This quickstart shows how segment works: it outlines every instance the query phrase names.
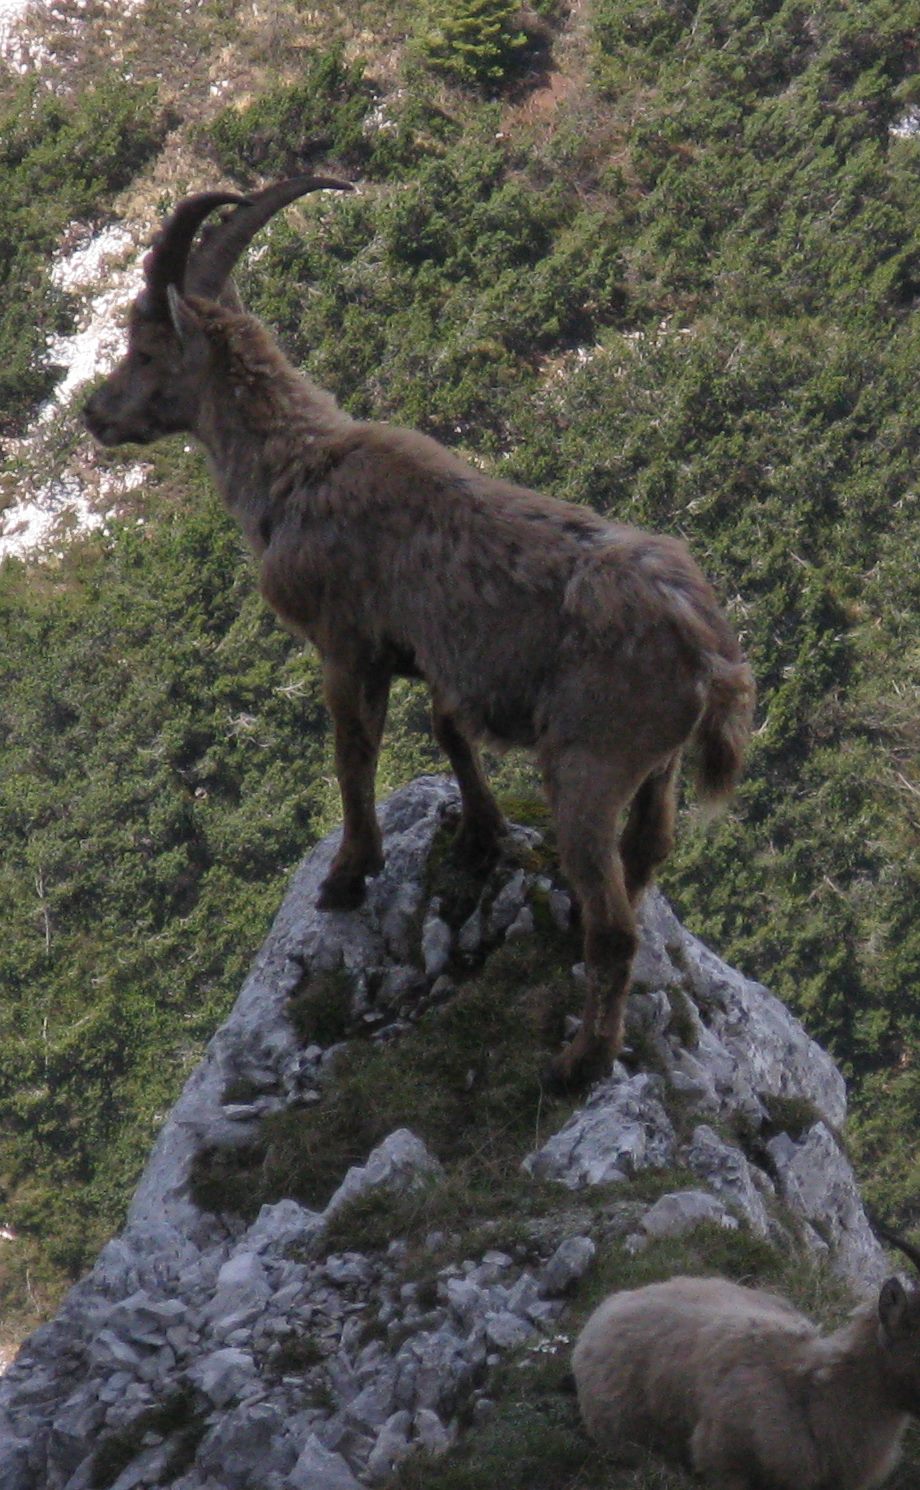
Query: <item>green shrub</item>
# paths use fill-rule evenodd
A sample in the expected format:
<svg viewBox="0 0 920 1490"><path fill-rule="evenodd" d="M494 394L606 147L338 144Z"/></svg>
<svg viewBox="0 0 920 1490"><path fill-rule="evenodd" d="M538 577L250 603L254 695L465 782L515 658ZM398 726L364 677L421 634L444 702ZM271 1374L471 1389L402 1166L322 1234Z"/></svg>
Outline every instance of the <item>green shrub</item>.
<svg viewBox="0 0 920 1490"><path fill-rule="evenodd" d="M223 169L248 183L255 175L269 178L293 175L316 167L323 161L333 161L347 169L366 165L373 149L364 123L375 102L375 91L365 78L363 62L346 62L341 50L336 49L310 57L303 81L273 88L242 109L228 107L205 127L202 134Z"/></svg>
<svg viewBox="0 0 920 1490"><path fill-rule="evenodd" d="M513 70L527 44L527 37L520 28L520 7L512 0L429 0L429 8L416 34L416 47L428 66L468 85L493 88L502 83Z"/></svg>

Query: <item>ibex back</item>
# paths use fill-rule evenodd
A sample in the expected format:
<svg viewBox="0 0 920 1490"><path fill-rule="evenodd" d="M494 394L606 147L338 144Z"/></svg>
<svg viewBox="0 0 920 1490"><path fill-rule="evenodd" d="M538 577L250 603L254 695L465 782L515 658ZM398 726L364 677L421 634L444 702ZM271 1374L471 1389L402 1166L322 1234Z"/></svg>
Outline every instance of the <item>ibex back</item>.
<svg viewBox="0 0 920 1490"><path fill-rule="evenodd" d="M383 861L373 785L390 684L395 675L421 676L432 690L434 731L456 774L463 802L457 850L484 864L494 855L505 824L476 754L477 738L534 749L556 824L561 860L578 900L583 924L587 995L581 1031L553 1065L560 1083L582 1081L605 1071L618 1048L636 934L634 907L672 843L676 771L682 746L696 736L699 786L704 797L723 797L735 785L749 728L753 695L751 675L711 590L681 542L606 521L586 508L563 503L482 474L425 435L354 420L289 364L261 324L242 310L227 277L252 234L279 208L309 190L346 184L305 176L270 187L250 199L210 192L180 202L145 261L146 288L132 308L127 355L85 406L86 423L104 445L152 441L171 432L191 432L207 450L216 483L261 561L261 592L287 625L313 642L321 655L344 812L344 836L318 902L324 909L354 908ZM193 253L194 234L207 215L229 200L236 206Z"/></svg>
<svg viewBox="0 0 920 1490"><path fill-rule="evenodd" d="M907 1291L896 1277L885 1282L875 1302L865 1305L836 1333L826 1336L782 1298L716 1278L679 1278L610 1296L590 1317L575 1347L573 1365L582 1414L591 1436L620 1462L631 1463L645 1450L653 1450L696 1471L716 1490L875 1490L895 1466L908 1417L920 1413L920 1290Z"/></svg>

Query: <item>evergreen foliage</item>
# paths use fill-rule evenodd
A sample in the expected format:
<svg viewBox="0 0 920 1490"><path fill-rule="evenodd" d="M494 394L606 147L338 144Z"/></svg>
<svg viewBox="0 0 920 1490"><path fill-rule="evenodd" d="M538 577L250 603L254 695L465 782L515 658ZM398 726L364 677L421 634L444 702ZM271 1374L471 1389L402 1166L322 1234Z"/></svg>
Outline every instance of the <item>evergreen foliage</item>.
<svg viewBox="0 0 920 1490"><path fill-rule="evenodd" d="M462 83L493 88L504 80L527 44L527 38L519 27L520 7L514 0L431 0L430 8L417 37L417 48L431 69L445 73Z"/></svg>
<svg viewBox="0 0 920 1490"><path fill-rule="evenodd" d="M878 1204L906 1222L920 1218L920 1132L918 834L917 324L920 139L898 125L917 101L916 32L909 9L893 0L844 7L769 0L597 0L589 15L590 64L548 115L515 114L402 58L374 71L327 34L345 21L327 16L321 44L241 108L220 106L187 134L239 182L323 163L374 182L351 198L315 199L275 220L239 281L246 301L276 329L295 358L354 413L422 427L499 472L629 521L683 534L730 607L760 682L759 727L737 806L705 833L688 813L664 885L693 929L792 1005L856 1081L854 1144ZM77 545L62 563L8 564L0 577L0 833L1 837L0 1206L13 1225L36 1238L32 1279L75 1273L118 1220L158 1119L234 994L294 862L339 815L314 659L295 650L257 600L251 568L198 467L178 446L161 450L141 508L147 521ZM2 92L0 239L0 419L11 425L49 384L39 348L59 317L42 261L74 214L95 214L156 146L160 96L116 83L75 103L9 81ZM423 691L396 688L379 790L435 764ZM527 765L510 756L497 770L506 787L529 781Z"/></svg>

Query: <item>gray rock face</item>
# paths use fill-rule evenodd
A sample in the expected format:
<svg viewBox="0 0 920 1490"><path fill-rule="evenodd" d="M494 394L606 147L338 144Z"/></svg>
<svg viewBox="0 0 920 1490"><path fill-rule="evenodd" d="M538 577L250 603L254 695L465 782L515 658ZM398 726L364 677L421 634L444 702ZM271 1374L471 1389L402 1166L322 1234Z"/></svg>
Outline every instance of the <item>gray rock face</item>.
<svg viewBox="0 0 920 1490"><path fill-rule="evenodd" d="M673 1193L663 1196L645 1213L640 1223L640 1231L644 1240L680 1235L704 1223L714 1224L730 1229L737 1229L739 1222L709 1191L692 1190Z"/></svg>
<svg viewBox="0 0 920 1490"><path fill-rule="evenodd" d="M642 1074L630 1078L623 1075L597 1085L585 1104L540 1150L524 1159L524 1168L537 1179L555 1179L574 1191L586 1185L622 1183L646 1168L661 1169L673 1161L677 1137L660 1099L663 1083L657 1078Z"/></svg>
<svg viewBox="0 0 920 1490"><path fill-rule="evenodd" d="M851 1282L880 1281L888 1271L853 1183L852 1171L842 1149L824 1122L818 1122L797 1142L784 1133L770 1141L766 1147L776 1169L779 1193L793 1211L803 1218L803 1233L810 1248L818 1254L832 1253L837 1267ZM821 1227L823 1235L815 1230L816 1225Z"/></svg>
<svg viewBox="0 0 920 1490"><path fill-rule="evenodd" d="M405 1277L399 1237L383 1253L330 1252L326 1228L354 1202L380 1191L406 1192L438 1181L441 1165L415 1133L398 1129L345 1175L323 1212L287 1200L264 1207L253 1223L199 1212L189 1192L189 1164L201 1145L245 1143L260 1114L320 1099L331 1056L318 1045L302 1050L285 1009L306 972L345 971L354 989L352 1014L379 1038L398 1038L417 1010L449 999L465 965L505 941L534 935L537 905L565 927L571 906L565 889L517 864L502 867L458 932L426 890L427 855L438 824L458 799L451 783L425 777L394 795L381 809L387 860L360 913L317 914L313 902L339 840L333 834L301 865L228 1021L215 1036L158 1138L121 1235L104 1248L92 1272L66 1299L57 1318L32 1336L0 1385L0 1490L87 1490L93 1481L96 1451L116 1434L136 1450L115 1482L119 1490L173 1484L176 1490L356 1490L357 1485L384 1485L401 1459L421 1449L441 1453L458 1437L460 1421L482 1422L490 1410L490 1372L506 1355L548 1348L565 1315L568 1295L593 1265L597 1243L581 1218L523 1259L494 1249L442 1267L426 1291ZM636 1174L679 1164L697 1175L700 1189L673 1193L646 1207L626 1244L633 1250L705 1222L770 1234L779 1198L810 1245L853 1281L873 1282L885 1265L868 1229L850 1169L833 1135L846 1114L842 1080L830 1060L768 991L729 969L681 927L660 895L651 894L645 903L627 1039L656 1069L631 1073L620 1064L556 1133L522 1161L526 1174L559 1185L561 1217L579 1190L613 1183L625 1197ZM769 1102L790 1097L815 1119L795 1135L764 1129ZM253 1097L224 1105L224 1092L244 1082ZM726 1132L772 1133L746 1148Z"/></svg>
<svg viewBox="0 0 920 1490"><path fill-rule="evenodd" d="M691 1140L682 1153L688 1167L709 1186L714 1193L743 1216L756 1234L765 1236L769 1229L767 1209L759 1192L754 1170L738 1145L725 1141L707 1125L700 1125L694 1130ZM763 1175L760 1184L766 1189L769 1183Z"/></svg>
<svg viewBox="0 0 920 1490"><path fill-rule="evenodd" d="M329 1202L326 1213L330 1218L346 1206L376 1190L405 1192L441 1172L441 1166L427 1150L422 1142L406 1129L400 1129L391 1134L371 1155L366 1165L351 1168Z"/></svg>
<svg viewBox="0 0 920 1490"><path fill-rule="evenodd" d="M541 1293L551 1298L565 1295L590 1267L596 1253L596 1245L590 1237L582 1235L574 1235L564 1239L548 1261L543 1271L540 1284Z"/></svg>

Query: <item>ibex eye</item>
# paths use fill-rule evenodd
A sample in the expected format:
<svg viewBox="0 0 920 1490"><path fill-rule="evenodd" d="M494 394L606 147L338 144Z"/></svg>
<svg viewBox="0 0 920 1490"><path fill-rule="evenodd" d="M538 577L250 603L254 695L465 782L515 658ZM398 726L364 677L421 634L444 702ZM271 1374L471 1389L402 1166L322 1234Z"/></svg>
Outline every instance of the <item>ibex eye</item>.
<svg viewBox="0 0 920 1490"><path fill-rule="evenodd" d="M146 366L151 364L154 360L152 355L144 351L138 351L136 354L136 361L139 366Z"/></svg>

